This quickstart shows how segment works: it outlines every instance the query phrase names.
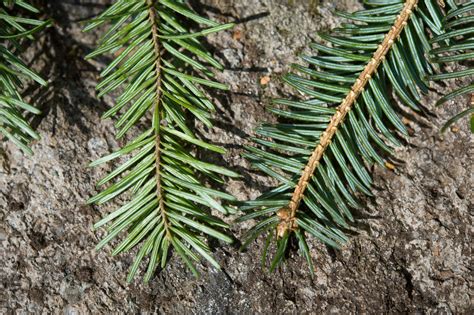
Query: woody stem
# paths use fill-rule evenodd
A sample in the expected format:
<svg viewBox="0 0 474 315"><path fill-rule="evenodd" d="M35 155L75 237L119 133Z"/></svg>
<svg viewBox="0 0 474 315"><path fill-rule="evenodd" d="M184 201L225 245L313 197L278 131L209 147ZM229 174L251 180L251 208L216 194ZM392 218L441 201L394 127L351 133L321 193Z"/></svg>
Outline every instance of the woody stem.
<svg viewBox="0 0 474 315"><path fill-rule="evenodd" d="M156 192L159 204L159 208L163 219L165 231L167 236L170 237L170 225L165 207L164 196L164 191L161 182L161 141L159 117L160 112L161 92L161 86L162 82L161 77L161 60L162 52L159 38L158 23L158 17L156 13L155 4L155 0L147 0L147 4L149 9L149 18L152 28L152 38L156 60L155 61L156 83L154 107L155 135L155 146L156 158L155 162L156 172L156 182L157 188Z"/></svg>

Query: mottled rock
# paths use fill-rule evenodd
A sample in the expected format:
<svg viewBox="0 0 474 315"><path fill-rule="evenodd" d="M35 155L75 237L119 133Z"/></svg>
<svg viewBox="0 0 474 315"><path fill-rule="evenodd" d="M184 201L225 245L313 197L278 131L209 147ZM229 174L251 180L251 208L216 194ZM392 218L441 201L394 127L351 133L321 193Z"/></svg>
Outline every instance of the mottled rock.
<svg viewBox="0 0 474 315"><path fill-rule="evenodd" d="M98 253L93 249L103 231L92 232L92 224L114 208L114 204L98 207L86 205L86 200L95 190L95 183L107 170L86 168L91 161L121 144L113 138L113 123L99 118L112 101L110 96L98 101L94 89L98 73L105 60L86 62L81 58L93 48L99 36L97 32L83 34L77 21L103 9L100 1L48 1L46 12L57 21L35 46L29 57L44 77L52 79L48 92L32 91L36 102L42 104L44 115L34 120L42 139L33 145L34 157L26 157L15 147L3 144L0 154L0 215L1 267L0 313L53 313L57 314L142 313L331 313L338 314L361 313L472 313L472 212L473 208L472 141L465 124L459 124L460 131L439 136L439 125L464 106L460 100L435 110L439 117L409 117L410 138L406 139L407 145L397 150L396 157L401 160L392 171L374 167L375 195L360 213L350 243L339 251L334 251L313 240L309 244L315 258L316 272L312 278L302 258L293 252L284 266L273 274L261 269L259 258L263 240L256 241L245 253L234 247L216 243L215 254L224 269L218 272L207 265L198 265L203 275L196 280L176 257L146 286L138 280L129 286L124 280L133 255L129 253L113 258L109 256L110 246ZM240 199L254 198L274 184L265 177L252 171L240 154L259 123L276 119L264 109L270 97L289 95L294 92L277 79L316 36L316 31L333 27L340 21L330 13L335 9L353 9L361 5L356 0L324 1L311 13L301 0L292 5L286 0L237 0L227 1L205 0L206 6L195 3L196 10L219 21L243 21L235 29L209 36L208 43L227 67L217 78L231 87L230 93L211 92L218 106L215 127L209 130L196 126L211 141L225 146L228 150L224 160L214 156L203 157L241 172L244 176L242 181L230 180L225 188ZM437 85L423 102L429 109L450 84L446 87ZM240 236L249 223L233 226L234 235ZM268 84L260 85L262 76L269 76Z"/></svg>

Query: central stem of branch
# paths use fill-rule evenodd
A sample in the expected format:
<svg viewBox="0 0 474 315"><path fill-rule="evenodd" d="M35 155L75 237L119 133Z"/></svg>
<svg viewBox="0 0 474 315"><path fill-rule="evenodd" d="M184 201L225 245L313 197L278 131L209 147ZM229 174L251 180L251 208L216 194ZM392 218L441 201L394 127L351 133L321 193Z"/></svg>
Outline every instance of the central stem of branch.
<svg viewBox="0 0 474 315"><path fill-rule="evenodd" d="M158 206L161 212L164 224L165 231L167 236L170 236L169 222L165 208L164 195L164 191L161 184L161 146L160 123L160 104L162 95L161 90L162 79L161 72L161 48L158 27L158 17L155 11L155 0L147 0L147 4L149 8L149 18L152 29L152 38L156 60L155 61L156 83L153 120L155 124L155 150L156 158L155 162L156 172L156 182L157 188L156 192L159 204Z"/></svg>
<svg viewBox="0 0 474 315"><path fill-rule="evenodd" d="M278 212L281 221L277 228L277 233L278 237L283 237L287 232L297 228L296 219L296 214L310 179L319 165L322 158L326 150L336 133L339 127L343 122L345 117L354 105L356 100L387 55L394 43L401 34L418 2L418 0L407 0L403 8L392 27L385 37L383 41L378 47L372 58L356 80L349 93L340 105L331 120L327 128L321 136L318 144L311 156L294 191L288 207L280 209Z"/></svg>

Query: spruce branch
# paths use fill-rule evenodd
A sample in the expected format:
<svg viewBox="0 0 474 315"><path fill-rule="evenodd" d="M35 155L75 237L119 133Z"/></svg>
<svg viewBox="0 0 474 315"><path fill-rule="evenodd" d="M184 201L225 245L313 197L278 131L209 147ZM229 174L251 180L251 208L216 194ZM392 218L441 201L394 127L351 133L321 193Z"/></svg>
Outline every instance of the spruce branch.
<svg viewBox="0 0 474 315"><path fill-rule="evenodd" d="M332 117L328 126L321 136L315 149L312 154L294 191L291 199L288 208L283 208L277 213L281 220L277 229L277 233L279 238L283 237L288 231L296 229L296 214L309 182L320 162L329 144L330 144L338 129L343 122L347 114L352 108L363 89L365 89L369 81L376 72L378 68L405 27L407 26L407 22L413 11L418 0L408 0L405 4L403 9L391 29L377 49L373 57L363 70L347 95Z"/></svg>
<svg viewBox="0 0 474 315"><path fill-rule="evenodd" d="M252 161L255 167L279 181L280 185L255 200L246 202L241 209L247 213L239 221L253 220L258 221L245 235L244 247L261 235L266 235L266 240L262 262L266 262L270 245L276 245L269 269L273 270L283 261L292 237L296 238L299 247L311 268L312 263L307 240L307 233L328 245L338 248L348 240L344 232L354 220L351 209L362 207L358 200L361 193L370 196L372 180L369 169L375 163L385 167L389 164L386 158L393 154L392 147L400 144L399 137L409 136L399 116L397 99L407 109L420 112L423 108L421 102L423 95L428 93L429 84L428 77L435 74L437 66L426 59L430 51L430 34L442 35L442 12L437 0L378 1L367 0L365 9L352 13L336 12L340 16L352 22L344 23L329 34L319 34L320 38L329 44L314 43L309 45L319 53L312 56L301 56L308 66L292 65L298 74L291 73L283 77L284 81L306 96L303 100L274 100L274 106L269 110L283 118L285 122L274 125L263 124L257 131L258 136L254 140L259 146L248 147L245 156Z"/></svg>
<svg viewBox="0 0 474 315"><path fill-rule="evenodd" d="M470 96L470 102L467 109L448 120L441 130L442 133L453 124L464 117L471 116L471 130L474 134L474 102L472 101L474 94L474 69L472 61L474 60L474 2L469 2L462 5L458 5L452 0L447 2L447 13L443 20L443 33L439 34L432 39L431 43L435 46L431 52L432 61L437 63L444 64L461 63L467 66L467 69L453 72L447 72L433 75L429 78L434 81L441 81L454 79L471 78L471 83L466 86L462 87L451 92L439 99L436 105L439 106L449 101L464 95Z"/></svg>
<svg viewBox="0 0 474 315"><path fill-rule="evenodd" d="M24 101L21 92L27 82L32 81L44 86L47 83L41 77L28 67L20 57L22 43L26 40L34 40L32 35L48 26L51 22L38 20L21 16L21 12L23 13L38 14L40 12L26 1L8 1L2 0L0 3L0 133L4 138L10 140L27 154L32 154L32 150L28 146L31 141L39 139L39 135L28 123L25 113L40 114L38 109Z"/></svg>
<svg viewBox="0 0 474 315"><path fill-rule="evenodd" d="M224 176L237 177L236 173L196 158L193 152L200 147L223 155L224 149L198 139L189 126L193 121L189 115L211 128L210 112L214 111L214 106L202 91L201 85L224 89L228 87L212 80L214 75L210 68L223 68L196 38L229 28L234 24L221 25L198 15L181 1L119 0L90 23L84 30L88 31L104 24L110 25L98 48L86 57L91 58L104 54L115 53L115 58L101 74L102 80L97 87L100 97L121 87L123 91L112 108L104 114L104 118L117 117L118 138L122 137L140 122L149 123L151 127L119 150L92 163L92 167L118 158L129 157L125 162L99 181L98 187L110 183L108 187L90 199L89 203L103 204L126 192L131 196L127 203L95 224L95 229L108 224L108 233L96 247L101 248L124 231L129 233L113 252L114 255L140 247L127 279L131 281L136 273L142 260L148 255L149 260L144 279L149 281L158 267L165 268L171 249L180 256L193 273L198 275L194 264L201 256L218 269L219 265L212 256L204 237L209 236L228 243L233 239L221 231L229 226L211 213L211 208L226 214L234 210L216 200L235 201L233 196L208 187L200 181L205 177L222 184ZM210 26L205 29L195 32L189 32L188 24Z"/></svg>

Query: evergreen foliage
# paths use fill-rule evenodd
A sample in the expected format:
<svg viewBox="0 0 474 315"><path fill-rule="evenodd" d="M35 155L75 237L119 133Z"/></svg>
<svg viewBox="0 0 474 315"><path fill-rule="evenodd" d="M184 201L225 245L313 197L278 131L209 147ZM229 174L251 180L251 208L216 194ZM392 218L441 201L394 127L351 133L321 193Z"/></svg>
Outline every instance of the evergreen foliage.
<svg viewBox="0 0 474 315"><path fill-rule="evenodd" d="M436 104L439 105L463 95L471 95L469 107L448 121L441 130L444 131L451 125L460 119L471 114L471 130L474 134L474 30L474 2L468 2L462 5L458 5L451 0L446 2L447 8L447 13L443 20L443 32L434 37L431 42L438 46L431 51L432 61L449 65L456 62L465 64L468 68L463 70L432 75L431 79L435 81L441 81L459 78L471 78L471 83L466 86L451 92L440 99Z"/></svg>
<svg viewBox="0 0 474 315"><path fill-rule="evenodd" d="M258 137L254 139L256 146L248 147L245 156L252 161L256 168L279 181L280 185L255 200L246 202L242 209L246 213L239 221L256 220L256 224L245 235L244 247L262 234L266 239L261 263L270 262L270 270L274 270L283 261L292 240L296 240L299 248L312 269L311 255L307 242L308 234L332 247L338 248L349 240L345 234L355 220L351 210L361 208L360 195L371 196L372 178L369 171L374 163L385 167L394 147L400 145L400 138L408 135L399 113L399 103L403 104L403 111L424 112L421 102L423 95L428 93L430 79L437 78L439 66L427 58L432 48L430 42L431 37L444 43L443 37L454 38L443 34L443 11L437 0L364 0L364 9L353 13L337 12L348 21L328 34L318 34L325 43L319 42L309 45L318 53L314 55L302 55L306 65L293 65L295 72L285 76L283 80L305 96L301 99L275 99L270 111L281 117L281 122L273 125L264 124L257 131ZM466 17L465 21L468 25L472 19ZM456 25L465 25L457 20ZM269 259L270 247L273 254ZM447 24L448 29L455 26Z"/></svg>
<svg viewBox="0 0 474 315"><path fill-rule="evenodd" d="M46 82L33 71L24 63L19 56L22 50L22 45L24 40L33 40L32 35L47 26L49 22L22 16L20 13L28 14L39 14L38 10L26 1L16 0L2 0L0 3L0 134L14 143L26 153L32 154L32 150L27 146L33 139L38 140L39 136L35 130L29 125L24 115L25 112L36 114L41 113L38 109L25 102L21 95L21 91L24 87L25 82L33 80L42 85L46 85Z"/></svg>
<svg viewBox="0 0 474 315"><path fill-rule="evenodd" d="M109 26L97 49L86 57L93 58L106 54L113 55L114 59L101 73L102 81L96 86L100 96L114 92L119 93L115 105L104 114L104 118L116 117L117 138L121 138L135 126L142 124L149 125L141 134L117 151L94 162L90 166L96 166L112 160L118 160L124 162L96 184L103 190L88 202L101 205L128 191L129 201L94 225L95 229L107 225L107 234L96 247L101 248L122 233L129 232L113 250L113 256L139 246L135 261L131 266L128 281L132 280L143 258L149 257L145 280L149 280L157 268L163 268L168 260L172 248L194 274L198 274L194 264L202 256L215 267L219 267L203 237L208 236L227 243L232 242L232 238L222 232L228 225L210 213L210 208L226 214L234 210L219 203L216 198L228 201L235 200L231 195L207 187L201 180L206 177L222 185L224 176L237 177L234 172L201 160L193 153L197 148L224 154L223 148L207 143L196 136L192 129L195 119L211 129L211 113L215 108L200 87L223 89L228 87L213 80L212 68L219 70L224 69L196 38L230 28L232 24L221 25L198 15L182 1L119 0L90 22L85 32L105 24ZM203 30L191 32L188 25L205 25Z"/></svg>

